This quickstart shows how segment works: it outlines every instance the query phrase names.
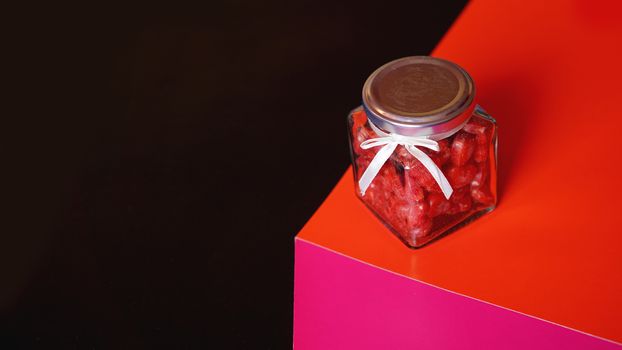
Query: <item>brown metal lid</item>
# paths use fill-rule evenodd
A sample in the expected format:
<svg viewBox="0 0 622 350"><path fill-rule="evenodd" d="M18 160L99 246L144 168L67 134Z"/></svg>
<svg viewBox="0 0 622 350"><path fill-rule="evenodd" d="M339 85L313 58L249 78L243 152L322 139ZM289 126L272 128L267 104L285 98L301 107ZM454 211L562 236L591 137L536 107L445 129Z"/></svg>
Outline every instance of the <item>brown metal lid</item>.
<svg viewBox="0 0 622 350"><path fill-rule="evenodd" d="M427 56L413 56L395 60L384 65L371 74L363 87L363 103L371 122L385 131L407 136L426 136L446 133L458 128L467 121L471 113L464 113L472 108L475 92L475 88L472 80L468 73L454 63L444 60Z"/></svg>

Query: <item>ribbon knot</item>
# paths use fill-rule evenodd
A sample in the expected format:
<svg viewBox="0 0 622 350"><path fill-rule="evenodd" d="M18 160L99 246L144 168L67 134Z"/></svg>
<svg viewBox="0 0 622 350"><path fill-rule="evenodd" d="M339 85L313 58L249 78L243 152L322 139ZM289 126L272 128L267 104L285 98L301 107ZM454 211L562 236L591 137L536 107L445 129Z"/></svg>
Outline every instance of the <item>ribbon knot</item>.
<svg viewBox="0 0 622 350"><path fill-rule="evenodd" d="M438 152L440 149L437 141L424 137L416 137L385 133L376 127L373 123L369 122L370 126L379 137L370 139L364 141L359 145L363 149L367 149L382 146L368 166L359 180L360 194L364 196L367 189L382 167L393 153L398 146L402 146L424 166L438 184L446 198L449 199L453 191L452 187L442 172L442 171L426 153L417 148L417 146L424 147Z"/></svg>

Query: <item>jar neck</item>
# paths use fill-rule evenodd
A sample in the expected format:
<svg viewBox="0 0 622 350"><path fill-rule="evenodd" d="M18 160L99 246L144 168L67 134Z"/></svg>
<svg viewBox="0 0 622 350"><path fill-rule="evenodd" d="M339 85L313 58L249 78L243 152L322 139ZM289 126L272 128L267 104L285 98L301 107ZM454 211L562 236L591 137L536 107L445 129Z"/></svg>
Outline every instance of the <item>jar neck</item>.
<svg viewBox="0 0 622 350"><path fill-rule="evenodd" d="M385 119L375 114L363 102L363 108L365 111L369 122L376 128L386 134L392 134L411 137L422 137L438 141L451 136L464 127L474 112L476 107L475 101L471 99L469 105L452 118L443 122L429 125L418 125L412 126L396 123Z"/></svg>

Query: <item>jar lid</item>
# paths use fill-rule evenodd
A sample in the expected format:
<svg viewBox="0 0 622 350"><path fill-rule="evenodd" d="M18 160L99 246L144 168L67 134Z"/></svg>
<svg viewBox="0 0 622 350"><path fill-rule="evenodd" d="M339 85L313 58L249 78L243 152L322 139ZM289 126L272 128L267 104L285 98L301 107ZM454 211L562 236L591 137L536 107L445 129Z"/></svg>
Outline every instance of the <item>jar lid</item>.
<svg viewBox="0 0 622 350"><path fill-rule="evenodd" d="M442 59L426 56L411 56L392 61L379 68L369 76L363 88L363 105L371 122L384 131L407 136L427 136L445 134L450 134L460 129L470 116L474 107L475 87L473 81L466 71L454 63Z"/></svg>

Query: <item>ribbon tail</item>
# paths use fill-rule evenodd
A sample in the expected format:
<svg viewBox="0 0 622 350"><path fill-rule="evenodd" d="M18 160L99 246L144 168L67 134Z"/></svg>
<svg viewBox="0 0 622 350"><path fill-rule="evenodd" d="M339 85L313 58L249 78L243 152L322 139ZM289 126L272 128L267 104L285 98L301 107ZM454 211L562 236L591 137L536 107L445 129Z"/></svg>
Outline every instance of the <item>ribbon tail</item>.
<svg viewBox="0 0 622 350"><path fill-rule="evenodd" d="M373 159L359 180L359 189L362 196L364 196L367 189L382 167L397 147L397 143L392 142L386 144L378 151Z"/></svg>
<svg viewBox="0 0 622 350"><path fill-rule="evenodd" d="M438 184L442 191L446 199L450 198L453 192L453 190L449 182L441 170L427 154L414 146L406 146L407 150L417 159L419 160L432 176Z"/></svg>

